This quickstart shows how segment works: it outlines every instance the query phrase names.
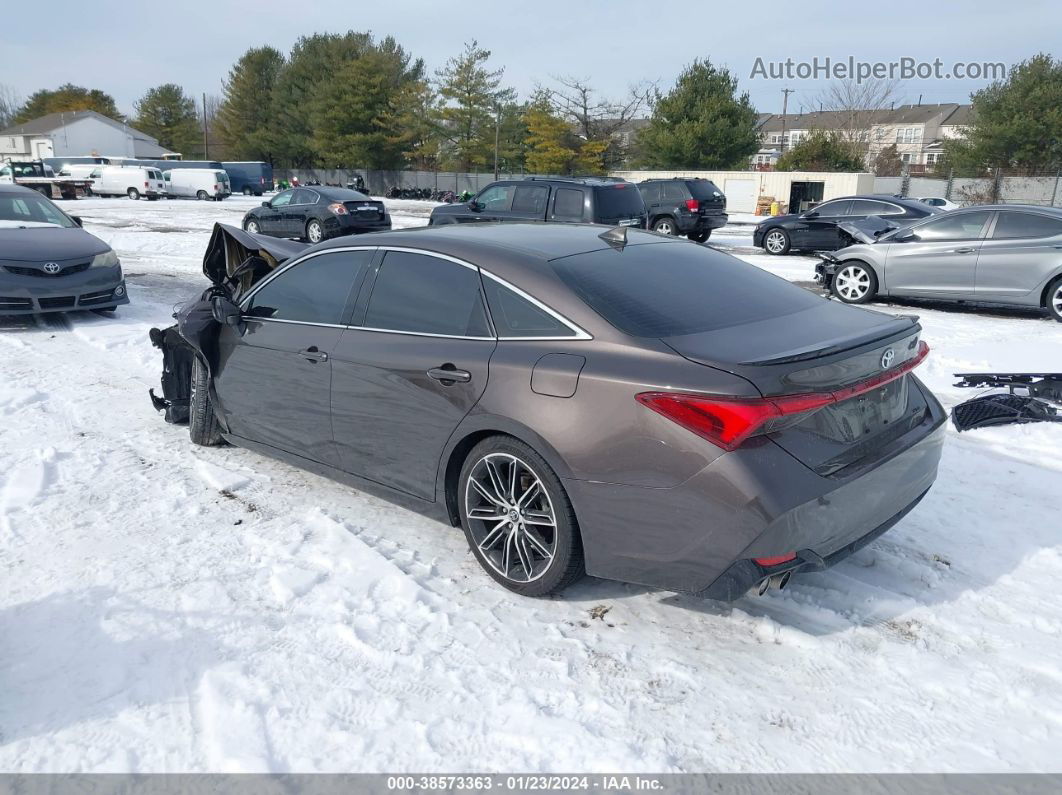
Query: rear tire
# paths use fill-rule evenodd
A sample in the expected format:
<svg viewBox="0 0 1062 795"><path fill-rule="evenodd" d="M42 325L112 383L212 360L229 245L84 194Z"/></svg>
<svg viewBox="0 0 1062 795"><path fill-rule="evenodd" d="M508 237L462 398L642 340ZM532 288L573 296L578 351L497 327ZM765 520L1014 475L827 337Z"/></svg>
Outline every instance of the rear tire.
<svg viewBox="0 0 1062 795"><path fill-rule="evenodd" d="M216 446L222 443L221 430L209 397L209 374L206 366L198 355L194 359L192 370L189 403L189 435L194 444L205 446Z"/></svg>
<svg viewBox="0 0 1062 795"><path fill-rule="evenodd" d="M127 192L128 198L132 200L139 200L141 196L140 192L135 188L129 188Z"/></svg>
<svg viewBox="0 0 1062 795"><path fill-rule="evenodd" d="M651 230L657 233L672 236L677 235L677 229L675 221L669 217L663 217L655 221Z"/></svg>
<svg viewBox="0 0 1062 795"><path fill-rule="evenodd" d="M687 236L689 240L698 243L704 243L711 236L711 230L689 233Z"/></svg>
<svg viewBox="0 0 1062 795"><path fill-rule="evenodd" d="M251 196L253 192L251 188L245 186L243 189L243 195L246 196Z"/></svg>
<svg viewBox="0 0 1062 795"><path fill-rule="evenodd" d="M206 201L209 197L205 190L199 190L196 194L197 200L202 201Z"/></svg>
<svg viewBox="0 0 1062 795"><path fill-rule="evenodd" d="M791 247L791 241L789 235L785 230L776 228L768 230L763 239L763 247L768 254L775 255L784 255L788 253Z"/></svg>
<svg viewBox="0 0 1062 795"><path fill-rule="evenodd" d="M324 227L318 219L312 219L306 224L305 237L308 242L312 244L318 243L325 239Z"/></svg>
<svg viewBox="0 0 1062 795"><path fill-rule="evenodd" d="M1062 322L1062 278L1057 280L1048 288L1046 298L1046 307L1050 315L1058 322Z"/></svg>
<svg viewBox="0 0 1062 795"><path fill-rule="evenodd" d="M877 293L878 287L878 280L872 268L860 261L847 261L840 264L831 282L830 288L833 295L843 302L850 304L863 304L873 299Z"/></svg>
<svg viewBox="0 0 1062 795"><path fill-rule="evenodd" d="M511 436L491 436L477 444L468 455L462 467L458 483L458 500L462 526L471 551L484 570L496 581L509 590L524 596L537 597L560 591L585 575L582 543L573 507L559 479L544 459L529 446ZM468 518L471 511L484 514L484 518ZM498 488L493 487L492 468L497 476ZM514 486L507 480L514 471ZM499 516L496 522L488 514ZM469 483L473 477L478 486Z"/></svg>

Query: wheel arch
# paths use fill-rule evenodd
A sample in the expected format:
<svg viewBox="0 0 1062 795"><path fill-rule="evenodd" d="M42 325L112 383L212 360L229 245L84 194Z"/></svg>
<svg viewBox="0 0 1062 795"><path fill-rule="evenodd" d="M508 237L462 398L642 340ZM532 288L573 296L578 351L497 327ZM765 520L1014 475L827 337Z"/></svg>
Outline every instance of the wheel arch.
<svg viewBox="0 0 1062 795"><path fill-rule="evenodd" d="M1053 274L1046 279L1040 294L1039 306L1046 309L1049 293L1052 287L1062 279L1062 267L1059 267Z"/></svg>
<svg viewBox="0 0 1062 795"><path fill-rule="evenodd" d="M438 470L436 490L437 500L441 498L451 525L456 527L460 525L458 481L463 464L471 450L482 440L492 436L508 436L524 443L541 455L561 480L571 477L571 471L555 448L533 430L506 418L492 415L484 415L474 418L469 418L452 435L441 457Z"/></svg>

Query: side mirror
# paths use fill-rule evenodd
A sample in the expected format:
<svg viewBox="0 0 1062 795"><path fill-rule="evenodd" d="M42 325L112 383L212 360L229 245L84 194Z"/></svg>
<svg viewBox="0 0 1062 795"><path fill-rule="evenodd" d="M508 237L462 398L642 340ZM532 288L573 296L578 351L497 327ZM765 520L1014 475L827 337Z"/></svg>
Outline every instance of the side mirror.
<svg viewBox="0 0 1062 795"><path fill-rule="evenodd" d="M77 216L70 216L72 221L79 227L83 227L83 222L81 217Z"/></svg>
<svg viewBox="0 0 1062 795"><path fill-rule="evenodd" d="M272 206L271 205L270 201L262 201L261 206L264 207L268 208Z"/></svg>
<svg viewBox="0 0 1062 795"><path fill-rule="evenodd" d="M892 239L896 242L906 242L919 239L918 238L917 234L910 230L906 230L896 234Z"/></svg>
<svg viewBox="0 0 1062 795"><path fill-rule="evenodd" d="M471 211L476 212L482 211L483 205L476 200L473 199L468 202L468 206Z"/></svg>
<svg viewBox="0 0 1062 795"><path fill-rule="evenodd" d="M223 296L214 296L212 304L212 313L215 320L220 324L234 327L239 325L241 321L241 313L239 308L231 301Z"/></svg>

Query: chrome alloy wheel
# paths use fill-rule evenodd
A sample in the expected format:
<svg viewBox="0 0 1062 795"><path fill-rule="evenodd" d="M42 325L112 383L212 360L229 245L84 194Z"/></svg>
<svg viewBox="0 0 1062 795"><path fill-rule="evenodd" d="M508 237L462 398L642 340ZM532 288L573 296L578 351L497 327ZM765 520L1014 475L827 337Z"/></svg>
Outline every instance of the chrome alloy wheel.
<svg viewBox="0 0 1062 795"><path fill-rule="evenodd" d="M838 294L844 299L850 301L856 301L866 296L870 288L870 275L864 268L856 266L849 266L844 268L835 275L834 282Z"/></svg>
<svg viewBox="0 0 1062 795"><path fill-rule="evenodd" d="M315 221L311 221L307 227L307 237L309 242L313 244L319 243L323 238L323 229L319 222Z"/></svg>
<svg viewBox="0 0 1062 795"><path fill-rule="evenodd" d="M1054 292L1049 301L1051 307L1057 317L1062 318L1062 285L1060 285Z"/></svg>
<svg viewBox="0 0 1062 795"><path fill-rule="evenodd" d="M784 232L776 230L768 233L764 240L764 245L768 252L775 254L779 254L784 251L786 244L786 237Z"/></svg>
<svg viewBox="0 0 1062 795"><path fill-rule="evenodd" d="M465 485L465 512L470 526L469 531L484 561L497 573L513 583L527 583L539 579L553 564L557 543L556 519L552 503L539 477L527 463L508 453L491 453L480 459L471 470Z"/></svg>

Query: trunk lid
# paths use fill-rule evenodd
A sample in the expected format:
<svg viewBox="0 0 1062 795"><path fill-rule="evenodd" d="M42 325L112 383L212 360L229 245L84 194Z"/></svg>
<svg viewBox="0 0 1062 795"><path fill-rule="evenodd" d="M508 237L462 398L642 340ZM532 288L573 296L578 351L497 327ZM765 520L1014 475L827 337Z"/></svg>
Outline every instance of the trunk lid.
<svg viewBox="0 0 1062 795"><path fill-rule="evenodd" d="M713 331L663 340L688 360L737 374L751 382L766 397L809 394L836 394L910 364L919 356L921 326L910 316L895 317L825 301L820 305L795 314ZM894 441L923 422L929 409L927 399L910 374L778 424L767 437L821 476L836 475L850 466L871 463L886 453Z"/></svg>
<svg viewBox="0 0 1062 795"><path fill-rule="evenodd" d="M385 214L384 204L382 202L368 199L356 200L345 201L344 204L352 218L360 220L371 221L377 221L383 218Z"/></svg>

